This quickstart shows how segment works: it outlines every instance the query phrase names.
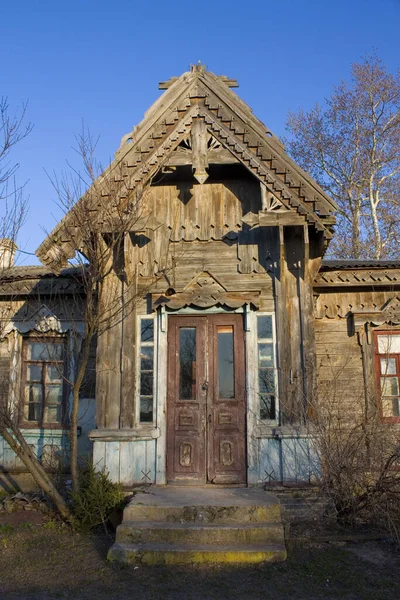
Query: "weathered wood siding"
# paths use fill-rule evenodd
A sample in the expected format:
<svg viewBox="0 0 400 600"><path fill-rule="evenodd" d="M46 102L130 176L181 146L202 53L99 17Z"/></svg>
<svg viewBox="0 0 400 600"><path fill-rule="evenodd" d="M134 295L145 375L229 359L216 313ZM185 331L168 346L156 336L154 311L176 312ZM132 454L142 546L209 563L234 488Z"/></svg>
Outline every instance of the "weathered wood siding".
<svg viewBox="0 0 400 600"><path fill-rule="evenodd" d="M156 447L155 440L144 440L126 441L119 440L115 441L95 441L94 445L93 458L94 465L98 469L104 469L109 473L112 480L127 486L135 484L146 484L155 483L156 471Z"/></svg>
<svg viewBox="0 0 400 600"><path fill-rule="evenodd" d="M0 341L0 410L7 402L10 380L10 366L11 356L10 356L8 340L4 339Z"/></svg>
<svg viewBox="0 0 400 600"><path fill-rule="evenodd" d="M64 431L47 429L22 429L21 432L35 454L46 466L51 466L56 469L58 465L68 464L68 452L69 446L68 433ZM24 464L5 441L0 435L0 467L8 472L19 471L23 472L27 470Z"/></svg>
<svg viewBox="0 0 400 600"><path fill-rule="evenodd" d="M363 358L357 335L352 330L351 320L338 317L334 319L315 319L315 327L319 402L332 408L335 406L350 418L354 412L359 412L364 406L364 383Z"/></svg>

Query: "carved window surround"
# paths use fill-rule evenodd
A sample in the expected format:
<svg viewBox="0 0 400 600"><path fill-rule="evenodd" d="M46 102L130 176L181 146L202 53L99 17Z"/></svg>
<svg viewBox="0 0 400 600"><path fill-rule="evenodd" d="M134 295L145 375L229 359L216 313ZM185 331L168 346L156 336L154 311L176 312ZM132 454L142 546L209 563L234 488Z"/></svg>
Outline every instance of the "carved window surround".
<svg viewBox="0 0 400 600"><path fill-rule="evenodd" d="M56 314L44 304L28 319L24 320L11 319L5 326L2 333L2 337L8 339L10 355L10 372L9 405L11 409L11 413L14 418L18 418L19 401L21 394L22 360L23 335L33 332L37 332L38 336L50 334L59 334L64 335L67 339L67 348L68 376L69 381L73 381L75 370L75 357L78 355L84 335L85 328L83 321L76 321L59 319ZM71 403L71 396L68 401Z"/></svg>
<svg viewBox="0 0 400 600"><path fill-rule="evenodd" d="M362 334L365 334L368 345L372 344L372 330L383 326L388 327L396 327L400 326L400 303L398 298L392 298L380 311L371 311L367 312L357 311L351 311L351 315L353 322L354 332L357 333L360 346Z"/></svg>

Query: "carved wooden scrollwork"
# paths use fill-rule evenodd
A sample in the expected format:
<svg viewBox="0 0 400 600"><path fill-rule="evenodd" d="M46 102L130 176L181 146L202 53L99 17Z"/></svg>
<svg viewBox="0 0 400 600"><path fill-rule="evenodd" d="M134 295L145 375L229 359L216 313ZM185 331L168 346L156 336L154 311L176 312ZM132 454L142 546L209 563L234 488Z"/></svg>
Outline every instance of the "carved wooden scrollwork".
<svg viewBox="0 0 400 600"><path fill-rule="evenodd" d="M244 292L239 292L229 291L216 279L209 272L202 272L194 278L182 292L159 294L152 294L152 303L154 310L160 306L165 306L173 310L177 310L189 306L201 308L210 308L217 305L223 305L233 309L241 307L248 303L258 308L260 301L260 291Z"/></svg>

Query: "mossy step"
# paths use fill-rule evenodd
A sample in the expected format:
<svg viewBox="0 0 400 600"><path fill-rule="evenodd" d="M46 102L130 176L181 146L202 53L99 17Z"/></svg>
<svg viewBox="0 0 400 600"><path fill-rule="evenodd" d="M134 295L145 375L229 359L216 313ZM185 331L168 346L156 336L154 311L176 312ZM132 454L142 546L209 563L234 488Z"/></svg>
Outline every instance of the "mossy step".
<svg viewBox="0 0 400 600"><path fill-rule="evenodd" d="M122 564L133 564L140 563L152 565L165 564L239 564L247 563L252 564L266 562L280 562L285 560L287 556L286 549L283 544L253 545L215 546L211 547L203 544L188 544L174 545L158 542L156 543L134 544L115 543L108 552L108 559Z"/></svg>
<svg viewBox="0 0 400 600"><path fill-rule="evenodd" d="M166 506L146 505L134 504L130 503L124 510L124 521L141 521L145 522L150 521L186 523L192 522L207 523L245 523L268 522L281 522L281 510L279 504L268 505L242 506L197 505L187 506L178 506L174 505Z"/></svg>
<svg viewBox="0 0 400 600"><path fill-rule="evenodd" d="M237 523L225 524L221 523L205 524L196 522L188 523L133 522L125 521L117 528L116 541L122 543L162 542L175 543L226 544L233 544L284 543L284 532L282 523L247 523L241 524Z"/></svg>

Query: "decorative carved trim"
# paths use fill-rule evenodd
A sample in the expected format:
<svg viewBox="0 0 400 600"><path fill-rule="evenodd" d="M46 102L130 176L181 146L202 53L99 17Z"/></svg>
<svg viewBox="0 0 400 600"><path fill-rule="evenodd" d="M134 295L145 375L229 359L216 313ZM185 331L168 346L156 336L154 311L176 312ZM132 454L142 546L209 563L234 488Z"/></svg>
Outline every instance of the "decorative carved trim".
<svg viewBox="0 0 400 600"><path fill-rule="evenodd" d="M400 284L400 269L390 269L385 270L379 269L366 271L366 270L359 269L354 271L346 270L331 271L323 272L325 271L319 272L314 281L314 287L340 287L353 285L356 286L361 286L373 284L374 286L378 285L381 286L395 283Z"/></svg>
<svg viewBox="0 0 400 600"><path fill-rule="evenodd" d="M368 343L371 343L370 336L368 335L371 327L379 327L383 325L396 326L400 325L400 297L394 297L386 302L380 310L374 311L351 311L352 319L353 317L354 330L360 335L364 329L367 331Z"/></svg>
<svg viewBox="0 0 400 600"><path fill-rule="evenodd" d="M13 331L17 331L22 334L31 331L37 331L41 333L55 332L58 333L65 333L69 331L74 331L81 336L84 334L84 323L80 321L74 322L60 319L44 304L27 320L20 321L18 320L12 320L4 327L2 335L5 337Z"/></svg>
<svg viewBox="0 0 400 600"><path fill-rule="evenodd" d="M218 305L225 305L232 309L241 307L250 303L259 308L260 300L260 292L236 292L228 291L213 275L208 272L202 272L195 277L186 287L182 292L174 292L162 294L152 294L152 305L155 310L160 306L168 307L169 309L176 310L189 306L201 308L209 308Z"/></svg>

